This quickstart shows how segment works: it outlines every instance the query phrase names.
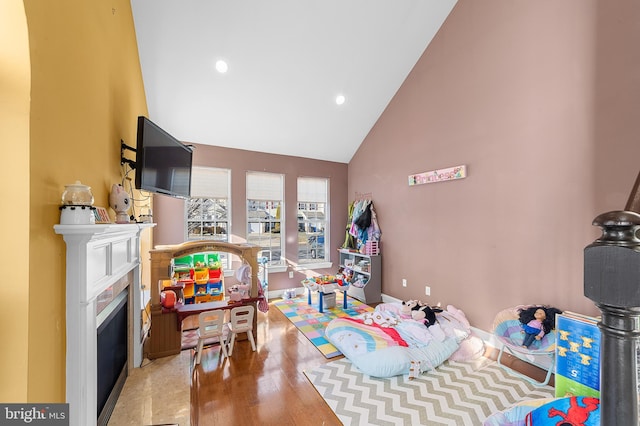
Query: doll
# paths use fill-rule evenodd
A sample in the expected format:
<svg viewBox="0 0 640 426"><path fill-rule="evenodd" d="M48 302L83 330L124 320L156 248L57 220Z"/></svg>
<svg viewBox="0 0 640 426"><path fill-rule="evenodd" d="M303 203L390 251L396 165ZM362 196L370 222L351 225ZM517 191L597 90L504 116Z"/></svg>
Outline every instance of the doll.
<svg viewBox="0 0 640 426"><path fill-rule="evenodd" d="M538 308L534 313L534 318L525 324L523 324L523 327L525 335L522 346L528 348L532 344L534 339L539 340L545 335L545 331L543 325L543 321L546 320L546 314L543 308Z"/></svg>
<svg viewBox="0 0 640 426"><path fill-rule="evenodd" d="M522 324L525 335L523 340L522 347L528 348L535 340L541 340L545 335L555 328L555 314L563 312L553 307L537 306L532 306L532 307L521 309L519 312L519 319Z"/></svg>

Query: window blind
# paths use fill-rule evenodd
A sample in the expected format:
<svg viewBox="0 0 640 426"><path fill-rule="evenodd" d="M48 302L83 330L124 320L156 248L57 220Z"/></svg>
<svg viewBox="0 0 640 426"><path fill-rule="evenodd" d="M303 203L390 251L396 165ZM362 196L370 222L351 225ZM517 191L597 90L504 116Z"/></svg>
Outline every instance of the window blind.
<svg viewBox="0 0 640 426"><path fill-rule="evenodd" d="M230 198L230 170L224 169L205 167L195 166L192 169L191 196L196 197L226 199Z"/></svg>
<svg viewBox="0 0 640 426"><path fill-rule="evenodd" d="M297 181L297 202L306 202L327 203L327 179L323 178L318 178L300 177Z"/></svg>
<svg viewBox="0 0 640 426"><path fill-rule="evenodd" d="M283 199L283 175L279 174L259 172L247 172L246 181L246 195L247 199L254 200L271 201L269 200L282 201Z"/></svg>

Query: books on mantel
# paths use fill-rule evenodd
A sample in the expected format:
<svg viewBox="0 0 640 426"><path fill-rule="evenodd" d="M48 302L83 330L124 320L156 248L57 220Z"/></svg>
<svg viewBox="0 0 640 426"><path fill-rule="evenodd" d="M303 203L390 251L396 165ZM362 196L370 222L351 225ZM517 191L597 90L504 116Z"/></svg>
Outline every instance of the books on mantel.
<svg viewBox="0 0 640 426"><path fill-rule="evenodd" d="M587 316L569 311L556 315L556 337L555 397L576 396L588 396L600 398L600 355L601 333L597 325L600 318Z"/></svg>

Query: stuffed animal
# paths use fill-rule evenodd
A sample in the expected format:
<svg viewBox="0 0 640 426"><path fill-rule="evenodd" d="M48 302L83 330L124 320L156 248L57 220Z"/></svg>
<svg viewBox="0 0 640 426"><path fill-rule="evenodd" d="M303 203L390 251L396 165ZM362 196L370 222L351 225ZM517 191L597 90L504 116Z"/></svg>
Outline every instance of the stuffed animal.
<svg viewBox="0 0 640 426"><path fill-rule="evenodd" d="M400 321L396 317L387 313L383 311L374 311L372 312L366 312L362 314L361 318L364 324L369 325L375 324L381 327L386 328L392 327L397 325Z"/></svg>
<svg viewBox="0 0 640 426"><path fill-rule="evenodd" d="M234 285L227 289L227 293L229 296L229 301L230 303L240 301L242 298L242 293L241 293L238 285Z"/></svg>
<svg viewBox="0 0 640 426"><path fill-rule="evenodd" d="M240 294L242 299L246 299L250 298L250 294L251 286L250 284L240 284L236 286Z"/></svg>
<svg viewBox="0 0 640 426"><path fill-rule="evenodd" d="M119 224L129 223L129 218L127 214L130 207L130 198L128 194L123 187L119 184L114 184L112 187L109 199L110 206L116 213L116 217L115 222Z"/></svg>
<svg viewBox="0 0 640 426"><path fill-rule="evenodd" d="M418 309L411 312L413 319L417 321L422 321L426 327L429 327L437 322L436 314L444 311L439 307L431 307L427 305L422 306Z"/></svg>
<svg viewBox="0 0 640 426"><path fill-rule="evenodd" d="M402 306L400 312L401 317L406 318L412 318L412 312L419 309L421 304L416 300L407 300L409 301L404 301L402 302Z"/></svg>

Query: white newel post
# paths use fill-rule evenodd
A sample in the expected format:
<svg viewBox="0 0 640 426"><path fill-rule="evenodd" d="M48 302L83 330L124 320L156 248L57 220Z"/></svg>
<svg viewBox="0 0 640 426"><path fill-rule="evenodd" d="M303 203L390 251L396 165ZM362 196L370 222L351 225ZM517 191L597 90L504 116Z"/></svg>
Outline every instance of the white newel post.
<svg viewBox="0 0 640 426"><path fill-rule="evenodd" d="M140 236L143 229L155 226L155 224L93 224L89 225L54 225L55 232L62 235L67 246L66 257L66 401L69 405L70 426L89 426L97 424L97 334L96 301L97 296L127 274L133 271L133 281L128 287L129 302L128 363L129 370L140 366L142 362L141 321Z"/></svg>

